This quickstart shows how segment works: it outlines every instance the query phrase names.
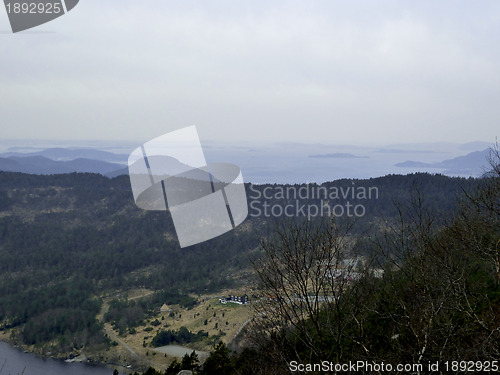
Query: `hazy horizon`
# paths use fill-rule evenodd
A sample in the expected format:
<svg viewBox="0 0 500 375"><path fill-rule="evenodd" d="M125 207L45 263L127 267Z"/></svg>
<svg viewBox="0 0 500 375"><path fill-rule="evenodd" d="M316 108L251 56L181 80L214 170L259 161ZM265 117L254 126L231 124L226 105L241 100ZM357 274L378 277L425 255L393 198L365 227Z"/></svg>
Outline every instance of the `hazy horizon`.
<svg viewBox="0 0 500 375"><path fill-rule="evenodd" d="M487 160L484 156L484 169L477 161L468 162L467 165L435 166L443 161L466 156L473 152L479 152L494 146L493 142L474 141L461 144L447 142L431 143L393 144L365 146L346 145L294 143L292 148L290 143L250 143L212 142L202 140L205 156L208 163L219 162L232 162L240 167L246 182L259 183L298 183L315 182L320 183L345 178L357 178L362 179L379 177L391 174L405 174L417 172L440 173L452 176L468 177L472 176L477 177L487 171ZM0 141L0 154L11 152L27 153L40 151L51 148L94 149L107 151L124 156L121 162L125 167L129 152L141 145L137 142L83 141L59 141L20 141L15 145L6 141ZM409 161L423 164L419 166L396 166Z"/></svg>

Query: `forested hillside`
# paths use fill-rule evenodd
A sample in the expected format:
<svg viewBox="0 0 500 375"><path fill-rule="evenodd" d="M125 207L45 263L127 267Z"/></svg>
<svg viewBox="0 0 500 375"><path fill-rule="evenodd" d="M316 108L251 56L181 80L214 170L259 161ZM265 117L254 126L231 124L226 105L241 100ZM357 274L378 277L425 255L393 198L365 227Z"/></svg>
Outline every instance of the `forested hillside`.
<svg viewBox="0 0 500 375"><path fill-rule="evenodd" d="M256 209L265 203L271 206L300 205L316 205L322 200L311 196L285 199L275 192L288 187L277 185L247 185L250 215L244 223L231 232L201 244L182 249L178 245L172 221L168 212L148 212L135 207L127 175L111 179L95 174L73 174L42 176L0 172L0 329L14 328L13 340L26 344L43 344L50 342L53 350L70 350L73 346L108 345L96 317L101 305L100 298L107 293L141 287L163 292L150 300L155 304L165 300L165 292L172 303L185 301L187 293L207 293L231 285L241 269L250 269L249 256L258 257L260 237L266 237L273 231L276 224L291 218L257 215ZM354 235L359 236L371 228L376 230L398 216L397 202L407 202L417 193L426 198L426 204L441 222L456 208L456 195L475 186L478 180L451 178L438 175L417 174L406 176L390 176L367 180L343 180L324 184L326 188L377 187L377 196L369 198L346 196L333 199L335 204L355 203L364 204L365 214L358 221ZM351 218L339 217L340 221ZM294 185L296 190L303 185Z"/></svg>

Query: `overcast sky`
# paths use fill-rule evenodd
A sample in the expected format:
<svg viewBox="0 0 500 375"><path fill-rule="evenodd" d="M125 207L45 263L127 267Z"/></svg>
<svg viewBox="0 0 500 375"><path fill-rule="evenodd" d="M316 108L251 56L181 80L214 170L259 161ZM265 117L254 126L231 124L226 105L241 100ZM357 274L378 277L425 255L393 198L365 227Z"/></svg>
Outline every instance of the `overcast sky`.
<svg viewBox="0 0 500 375"><path fill-rule="evenodd" d="M0 9L0 118L2 139L84 139L145 141L178 128L196 124L202 140L241 142L317 142L337 144L380 144L449 141L461 143L476 140L493 141L500 132L500 1L353 1L205 0L201 1L129 0L83 0L65 16L26 32L11 34L5 9Z"/></svg>

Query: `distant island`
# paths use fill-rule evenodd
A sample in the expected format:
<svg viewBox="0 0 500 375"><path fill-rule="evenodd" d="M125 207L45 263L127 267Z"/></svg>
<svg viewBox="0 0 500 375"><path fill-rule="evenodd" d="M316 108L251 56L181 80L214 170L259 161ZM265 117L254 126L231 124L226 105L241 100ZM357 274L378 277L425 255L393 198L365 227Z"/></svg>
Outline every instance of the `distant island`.
<svg viewBox="0 0 500 375"><path fill-rule="evenodd" d="M368 156L358 156L353 154L347 153L330 153L326 154L321 154L309 155L310 158L347 158L351 159L356 158L368 158Z"/></svg>
<svg viewBox="0 0 500 375"><path fill-rule="evenodd" d="M487 171L487 161L490 155L490 149L484 149L486 150L472 152L466 155L438 162L430 163L409 160L404 162L395 164L396 167L404 167L432 169L432 168L439 169L443 169L445 174L452 175L457 175L461 174L468 175L481 175L481 169L483 173Z"/></svg>

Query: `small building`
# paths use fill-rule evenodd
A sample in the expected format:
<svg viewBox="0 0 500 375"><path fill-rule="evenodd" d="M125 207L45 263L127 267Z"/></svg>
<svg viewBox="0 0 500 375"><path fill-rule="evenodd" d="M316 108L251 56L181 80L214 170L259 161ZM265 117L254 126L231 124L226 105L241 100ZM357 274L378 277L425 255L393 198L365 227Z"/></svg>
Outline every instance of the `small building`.
<svg viewBox="0 0 500 375"><path fill-rule="evenodd" d="M168 307L169 306L164 303L161 307L160 310L162 312L169 312L172 310Z"/></svg>
<svg viewBox="0 0 500 375"><path fill-rule="evenodd" d="M249 303L249 298L247 294L243 294L245 295L239 296L230 295L227 297L223 297L219 299L219 302L223 304L232 303L234 303L244 305Z"/></svg>

